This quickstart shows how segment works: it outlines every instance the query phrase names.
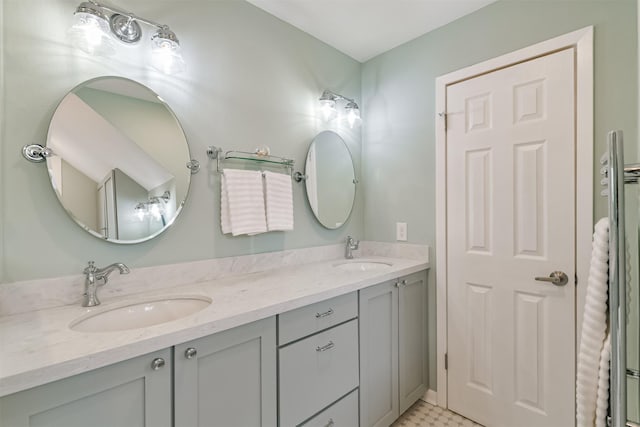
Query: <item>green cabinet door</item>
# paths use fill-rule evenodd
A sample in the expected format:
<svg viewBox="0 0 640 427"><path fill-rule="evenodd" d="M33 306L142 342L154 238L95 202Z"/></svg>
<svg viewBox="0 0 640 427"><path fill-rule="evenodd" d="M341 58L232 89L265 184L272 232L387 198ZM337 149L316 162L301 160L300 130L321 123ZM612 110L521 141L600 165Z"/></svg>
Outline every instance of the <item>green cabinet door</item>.
<svg viewBox="0 0 640 427"><path fill-rule="evenodd" d="M388 427L405 411L426 393L427 383L427 271L423 271L360 290L359 294L360 370L360 427Z"/></svg>
<svg viewBox="0 0 640 427"><path fill-rule="evenodd" d="M276 333L275 318L273 317L175 346L175 377L174 382L175 398L175 427L275 427L277 422L276 343Z"/></svg>
<svg viewBox="0 0 640 427"><path fill-rule="evenodd" d="M427 349L427 275L425 270L402 278L399 282L399 361L399 399L400 415L404 412L419 399L424 395L427 389L427 364L428 360Z"/></svg>
<svg viewBox="0 0 640 427"><path fill-rule="evenodd" d="M124 426L129 427L172 427L171 362L171 349L166 349L60 380L0 398L0 425L4 427L102 427ZM152 364L155 359L157 369L153 369Z"/></svg>
<svg viewBox="0 0 640 427"><path fill-rule="evenodd" d="M359 326L360 348L360 422L362 427L388 427L399 417L398 384L398 290L396 279L360 290L359 295Z"/></svg>

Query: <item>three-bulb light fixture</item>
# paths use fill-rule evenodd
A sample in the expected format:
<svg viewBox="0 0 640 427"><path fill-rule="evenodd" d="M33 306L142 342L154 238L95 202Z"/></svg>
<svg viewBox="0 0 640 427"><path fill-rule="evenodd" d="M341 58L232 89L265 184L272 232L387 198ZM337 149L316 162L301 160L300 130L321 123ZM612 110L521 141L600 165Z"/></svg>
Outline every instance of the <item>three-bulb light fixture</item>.
<svg viewBox="0 0 640 427"><path fill-rule="evenodd" d="M173 31L166 25L159 24L122 10L93 1L81 2L74 14L74 23L69 32L74 45L89 54L108 56L116 54L115 42L118 41L128 45L134 45L139 43L143 35L142 24L152 27L154 31L150 38L151 46L151 66L167 74L174 74L185 70L185 63L182 57L179 41Z"/></svg>
<svg viewBox="0 0 640 427"><path fill-rule="evenodd" d="M324 90L324 91L319 99L320 103L320 110L324 120L329 121L338 118L345 117L350 127L353 128L356 124L360 124L361 121L359 108L357 104L354 100L335 93L329 90ZM342 102L342 113L339 113L337 107L338 102Z"/></svg>
<svg viewBox="0 0 640 427"><path fill-rule="evenodd" d="M163 203L167 204L170 199L170 191L166 191L160 196L153 196L149 198L149 201L145 202L140 202L136 205L134 209L137 216L140 221L142 221L147 217L153 217L153 219L158 220L162 219L162 215L166 212Z"/></svg>

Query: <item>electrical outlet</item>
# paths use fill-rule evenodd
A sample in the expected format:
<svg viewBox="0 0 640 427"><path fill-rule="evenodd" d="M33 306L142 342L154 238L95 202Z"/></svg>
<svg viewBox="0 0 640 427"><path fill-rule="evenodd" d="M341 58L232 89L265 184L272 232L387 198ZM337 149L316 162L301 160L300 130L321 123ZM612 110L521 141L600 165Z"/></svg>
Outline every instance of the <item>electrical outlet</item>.
<svg viewBox="0 0 640 427"><path fill-rule="evenodd" d="M407 223L402 222L398 222L397 224L396 222L396 239L399 241L407 241Z"/></svg>

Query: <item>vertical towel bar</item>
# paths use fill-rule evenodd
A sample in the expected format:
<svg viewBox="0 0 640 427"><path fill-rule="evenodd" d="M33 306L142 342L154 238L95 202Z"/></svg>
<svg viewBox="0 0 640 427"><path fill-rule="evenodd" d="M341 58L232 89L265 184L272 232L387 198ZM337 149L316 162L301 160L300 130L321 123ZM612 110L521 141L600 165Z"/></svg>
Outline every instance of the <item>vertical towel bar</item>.
<svg viewBox="0 0 640 427"><path fill-rule="evenodd" d="M607 136L608 152L609 222L610 220L609 247L610 252L609 261L609 300L611 347L610 402L611 427L625 427L627 419L626 402L627 404L626 387L626 256L625 231L625 212L624 195L625 171L623 149L623 134L621 130L609 132Z"/></svg>

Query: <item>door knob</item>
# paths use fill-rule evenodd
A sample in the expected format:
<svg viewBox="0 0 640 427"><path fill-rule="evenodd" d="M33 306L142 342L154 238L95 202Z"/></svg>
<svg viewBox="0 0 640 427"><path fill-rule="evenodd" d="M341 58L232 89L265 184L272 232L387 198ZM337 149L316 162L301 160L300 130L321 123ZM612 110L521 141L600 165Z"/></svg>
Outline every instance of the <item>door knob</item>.
<svg viewBox="0 0 640 427"><path fill-rule="evenodd" d="M568 282L568 277L565 272L559 271L554 271L547 277L535 277L535 280L540 281L550 282L557 286L565 286Z"/></svg>
<svg viewBox="0 0 640 427"><path fill-rule="evenodd" d="M185 356L187 359L191 359L195 357L197 355L197 351L195 348L191 347L190 347L185 350Z"/></svg>

